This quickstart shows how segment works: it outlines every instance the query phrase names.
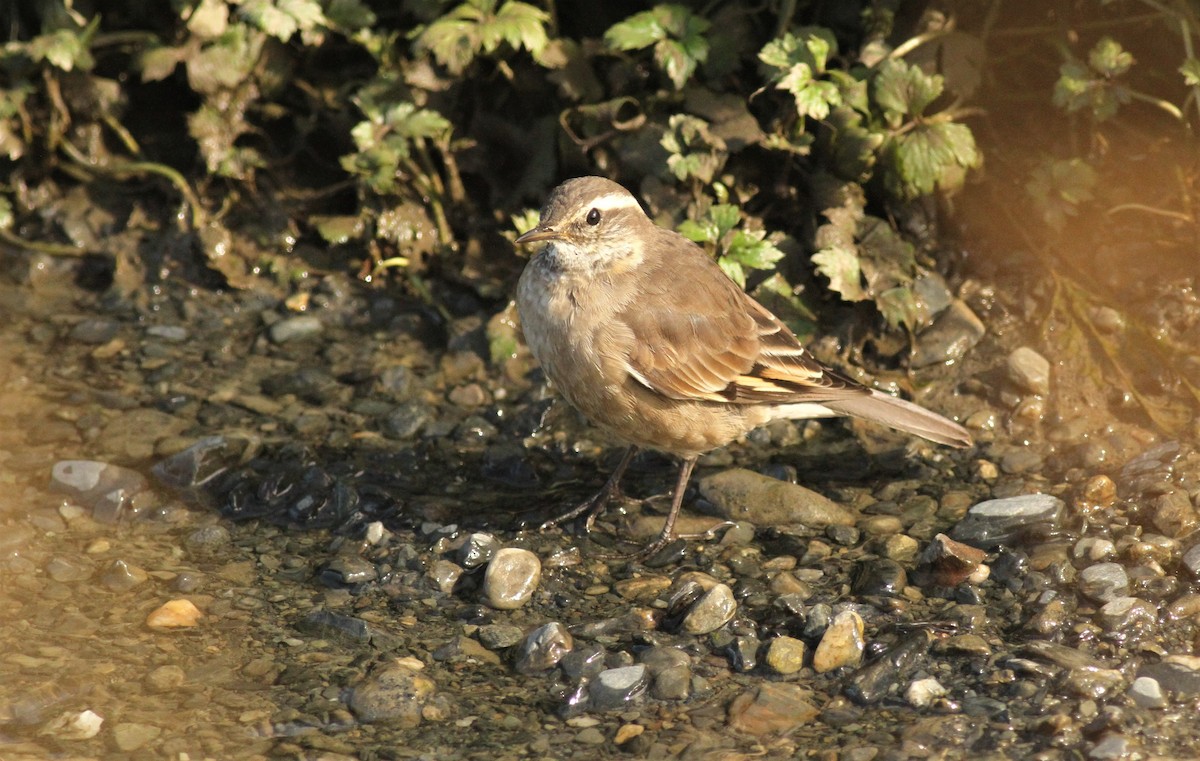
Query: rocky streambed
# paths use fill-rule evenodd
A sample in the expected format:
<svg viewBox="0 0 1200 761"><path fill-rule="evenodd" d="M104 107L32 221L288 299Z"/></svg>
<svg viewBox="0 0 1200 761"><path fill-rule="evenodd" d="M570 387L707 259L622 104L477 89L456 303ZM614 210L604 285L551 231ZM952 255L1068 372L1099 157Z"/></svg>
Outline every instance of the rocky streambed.
<svg viewBox="0 0 1200 761"><path fill-rule="evenodd" d="M848 758L1188 758L1200 727L1200 658L1195 655L1200 609L1200 461L1193 431L1173 438L1086 401L1059 403L1075 379L1007 323L991 291L965 286L918 349L940 361L894 383L971 426L979 444L960 453L844 422L776 423L701 461L681 529L698 535L646 561L621 554L656 532L671 465L652 453L634 460L625 500L584 537L573 529L538 533L536 524L593 492L620 452L558 404L517 344L508 321L462 293L447 298L448 315L330 275L311 290L306 313L291 313L272 296L165 288L138 300L98 296L71 284L69 261L11 259L0 287L0 464L1 758L40 758Z"/></svg>

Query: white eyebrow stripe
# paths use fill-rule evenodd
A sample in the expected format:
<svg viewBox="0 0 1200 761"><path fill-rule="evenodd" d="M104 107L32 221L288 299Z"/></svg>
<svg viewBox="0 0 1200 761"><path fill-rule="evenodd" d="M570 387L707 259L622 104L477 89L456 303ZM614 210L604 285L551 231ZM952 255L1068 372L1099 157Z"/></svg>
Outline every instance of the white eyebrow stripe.
<svg viewBox="0 0 1200 761"><path fill-rule="evenodd" d="M633 196L627 193L609 193L595 199L592 203L587 206L588 210L595 209L602 211L608 211L632 208L641 211L641 207Z"/></svg>

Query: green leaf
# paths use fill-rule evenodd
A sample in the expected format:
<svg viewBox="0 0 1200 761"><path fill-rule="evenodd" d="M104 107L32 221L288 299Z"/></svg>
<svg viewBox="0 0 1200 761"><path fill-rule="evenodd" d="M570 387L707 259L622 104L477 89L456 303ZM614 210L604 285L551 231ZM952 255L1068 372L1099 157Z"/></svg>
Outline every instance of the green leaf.
<svg viewBox="0 0 1200 761"><path fill-rule="evenodd" d="M670 154L667 159L667 168L680 182L693 176L706 184L710 183L723 166L728 154L724 141L709 130L708 122L687 114L676 114L669 118L668 128L660 140L660 145Z"/></svg>
<svg viewBox="0 0 1200 761"><path fill-rule="evenodd" d="M377 17L373 10L361 0L331 0L325 10L325 14L329 24L343 31L369 29L377 24Z"/></svg>
<svg viewBox="0 0 1200 761"><path fill-rule="evenodd" d="M920 305L911 288L904 286L897 286L881 292L875 299L877 308L890 327L895 328L903 326L911 332L918 327L921 311Z"/></svg>
<svg viewBox="0 0 1200 761"><path fill-rule="evenodd" d="M775 263L784 257L784 253L771 243L764 239L766 232L761 230L755 231L740 230L735 232L727 250L726 257L733 260L746 267L759 270L772 268Z"/></svg>
<svg viewBox="0 0 1200 761"><path fill-rule="evenodd" d="M824 249L812 255L811 260L816 266L817 272L830 280L830 289L839 294L845 301L861 301L869 297L862 284L862 273L859 260L854 250L842 247Z"/></svg>
<svg viewBox="0 0 1200 761"><path fill-rule="evenodd" d="M744 289L746 283L745 272L741 264L726 258L718 259L718 265L739 287Z"/></svg>
<svg viewBox="0 0 1200 761"><path fill-rule="evenodd" d="M676 89L682 89L700 64L708 58L709 44L704 35L711 24L681 5L658 5L651 10L638 13L612 26L605 32L604 39L608 46L617 50L639 50L653 45L655 63L669 78Z"/></svg>
<svg viewBox="0 0 1200 761"><path fill-rule="evenodd" d="M1083 65L1076 61L1069 61L1060 66L1060 75L1055 85L1052 99L1055 106L1063 108L1070 114L1088 105L1090 101L1088 94L1091 89L1092 83L1089 70Z"/></svg>
<svg viewBox="0 0 1200 761"><path fill-rule="evenodd" d="M1134 62L1133 56L1122 48L1120 44L1111 38L1106 36L1099 40L1089 53L1089 63L1092 69L1107 78L1112 78L1127 72Z"/></svg>
<svg viewBox="0 0 1200 761"><path fill-rule="evenodd" d="M941 95L944 85L943 78L939 75L928 75L918 67L910 65L900 60L890 59L882 64L874 80L874 90L875 100L883 110L890 123L894 125L901 123L904 116L919 116L923 114L926 107Z"/></svg>
<svg viewBox="0 0 1200 761"><path fill-rule="evenodd" d="M308 218L308 222L314 226L325 241L334 245L343 245L353 240L360 239L365 231L364 221L361 215L313 215Z"/></svg>
<svg viewBox="0 0 1200 761"><path fill-rule="evenodd" d="M654 11L644 11L634 15L623 21L613 25L604 33L604 41L609 47L619 50L635 50L648 47L667 37L667 33Z"/></svg>
<svg viewBox="0 0 1200 761"><path fill-rule="evenodd" d="M717 232L715 239L719 239L735 228L741 219L741 212L737 205L731 204L716 204L709 209L707 216L715 224Z"/></svg>
<svg viewBox="0 0 1200 761"><path fill-rule="evenodd" d="M90 36L79 30L60 29L48 34L37 36L28 43L27 52L34 61L44 61L63 71L90 70L94 65L94 60L88 48L88 40Z"/></svg>
<svg viewBox="0 0 1200 761"><path fill-rule="evenodd" d="M1097 180L1097 172L1082 159L1074 159L1045 162L1034 169L1025 187L1026 192L1035 207L1041 212L1043 220L1055 230L1061 230L1069 217L1079 214L1079 206L1093 200L1093 189Z"/></svg>
<svg viewBox="0 0 1200 761"><path fill-rule="evenodd" d="M708 218L702 221L687 219L681 222L676 229L680 234L696 243L714 243L719 239L720 235L715 224Z"/></svg>
<svg viewBox="0 0 1200 761"><path fill-rule="evenodd" d="M503 41L514 49L525 49L536 59L546 47L548 40L545 25L551 19L545 11L527 3L511 0L503 5L495 16L480 23L480 38L484 52L490 53L495 51Z"/></svg>
<svg viewBox="0 0 1200 761"><path fill-rule="evenodd" d="M1183 75L1186 85L1190 87L1200 86L1200 59L1194 58L1188 58L1180 68L1178 69L1179 73Z"/></svg>
<svg viewBox="0 0 1200 761"><path fill-rule="evenodd" d="M949 122L922 125L891 140L884 150L888 171L884 178L890 192L906 200L930 194L940 186L945 190L952 189L950 179L962 176L950 173L950 167L973 168L979 165L980 158L972 133L966 125Z"/></svg>

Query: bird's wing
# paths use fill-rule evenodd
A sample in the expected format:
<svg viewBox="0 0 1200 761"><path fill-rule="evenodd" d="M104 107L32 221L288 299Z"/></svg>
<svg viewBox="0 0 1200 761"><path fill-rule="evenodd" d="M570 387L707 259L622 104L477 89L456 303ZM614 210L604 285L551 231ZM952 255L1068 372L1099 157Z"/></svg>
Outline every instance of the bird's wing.
<svg viewBox="0 0 1200 761"><path fill-rule="evenodd" d="M851 398L869 393L866 388L835 373L814 359L781 321L736 286L701 252L699 257L673 262L671 278L648 278L645 292L617 317L632 331L634 339L627 362L629 374L645 387L675 400L702 400L739 403L773 403L820 402Z"/></svg>

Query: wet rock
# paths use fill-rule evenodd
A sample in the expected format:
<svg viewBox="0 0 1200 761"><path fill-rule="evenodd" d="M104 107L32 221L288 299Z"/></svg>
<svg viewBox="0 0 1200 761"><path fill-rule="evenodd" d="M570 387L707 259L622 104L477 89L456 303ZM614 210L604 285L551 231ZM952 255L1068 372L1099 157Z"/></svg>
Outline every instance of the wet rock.
<svg viewBox="0 0 1200 761"><path fill-rule="evenodd" d="M624 667L608 669L599 673L590 685L590 706L596 710L612 710L626 707L643 697L649 685L648 671L645 665L638 664Z"/></svg>
<svg viewBox="0 0 1200 761"><path fill-rule="evenodd" d="M1152 520L1155 528L1165 536L1177 538L1192 534L1200 523L1197 519L1196 512L1187 494L1179 491L1174 491L1161 495L1155 499Z"/></svg>
<svg viewBox="0 0 1200 761"><path fill-rule="evenodd" d="M136 471L102 462L83 460L63 460L53 465L50 486L53 491L65 494L80 504L93 510L96 520L107 523L115 522L121 517L132 499L147 488L146 479Z"/></svg>
<svg viewBox="0 0 1200 761"><path fill-rule="evenodd" d="M435 661L455 663L480 663L497 666L501 664L501 659L497 654L487 649L478 642L464 635L457 635L447 642L435 649L431 655Z"/></svg>
<svg viewBox="0 0 1200 761"><path fill-rule="evenodd" d="M1148 677L1158 681L1162 689L1185 696L1194 696L1200 694L1200 656L1168 655L1159 662L1146 664L1140 667L1137 672L1137 677Z"/></svg>
<svg viewBox="0 0 1200 761"><path fill-rule="evenodd" d="M468 535L455 553L458 564L467 569L473 569L487 564L501 547L499 540L491 534L477 532Z"/></svg>
<svg viewBox="0 0 1200 761"><path fill-rule="evenodd" d="M735 468L705 477L699 481L700 494L715 507L715 514L728 520L748 522L760 526L774 526L800 523L813 529L832 525L852 526L857 518L854 514L823 496L797 485L777 480L749 470Z"/></svg>
<svg viewBox="0 0 1200 761"><path fill-rule="evenodd" d="M875 704L894 692L898 692L900 685L925 663L933 636L928 630L921 629L913 632L884 654L853 673L847 681L845 688L846 695L857 703L865 705Z"/></svg>
<svg viewBox="0 0 1200 761"><path fill-rule="evenodd" d="M186 673L180 665L168 664L154 669L147 676L144 683L151 692L160 693L170 692L179 688L187 681Z"/></svg>
<svg viewBox="0 0 1200 761"><path fill-rule="evenodd" d="M574 638L564 625L558 622L550 622L534 629L522 640L517 649L514 666L519 673L531 674L549 670L558 664L574 647Z"/></svg>
<svg viewBox="0 0 1200 761"><path fill-rule="evenodd" d="M1086 666L1069 669L1063 681L1063 687L1070 692L1081 697L1097 700L1119 692L1125 688L1126 684L1125 676L1119 670Z"/></svg>
<svg viewBox="0 0 1200 761"><path fill-rule="evenodd" d="M638 657L647 667L652 677L651 696L661 700L684 700L690 695L692 677L692 667L691 660L686 653L674 647L658 646L647 649Z"/></svg>
<svg viewBox="0 0 1200 761"><path fill-rule="evenodd" d="M320 319L314 315L298 315L281 319L273 323L268 329L268 335L271 341L277 344L284 344L289 342L311 338L321 333L324 327Z"/></svg>
<svg viewBox="0 0 1200 761"><path fill-rule="evenodd" d="M1158 619L1156 607L1150 603L1135 597L1117 597L1106 602L1100 609L1097 615L1097 622L1105 631L1119 633L1124 639L1144 634L1156 628Z"/></svg>
<svg viewBox="0 0 1200 761"><path fill-rule="evenodd" d="M595 644L589 644L566 653L558 663L559 667L567 678L573 683L578 683L584 680L590 680L605 669L605 661L607 654L603 647Z"/></svg>
<svg viewBox="0 0 1200 761"><path fill-rule="evenodd" d="M1110 561L1116 555L1116 549L1114 544L1111 540L1099 537L1084 537L1079 540L1072 549L1072 558L1076 561L1086 564L1091 564Z"/></svg>
<svg viewBox="0 0 1200 761"><path fill-rule="evenodd" d="M948 690L934 678L928 677L913 681L905 691L905 699L908 704L916 708L924 708L930 706L935 700L948 694Z"/></svg>
<svg viewBox="0 0 1200 761"><path fill-rule="evenodd" d="M221 525L209 525L197 528L188 534L183 541L184 547L193 553L203 555L216 554L229 546L232 539L229 529Z"/></svg>
<svg viewBox="0 0 1200 761"><path fill-rule="evenodd" d="M1185 551L1182 557L1182 561L1185 567L1198 579L1200 579L1200 544L1196 544Z"/></svg>
<svg viewBox="0 0 1200 761"><path fill-rule="evenodd" d="M681 622L681 630L689 634L697 635L706 634L716 630L732 619L738 607L732 591L728 585L718 583L698 598Z"/></svg>
<svg viewBox="0 0 1200 761"><path fill-rule="evenodd" d="M1087 567L1080 572L1078 580L1080 593L1092 600L1099 602L1108 602L1120 597L1127 596L1129 591L1129 577L1123 566L1117 563L1100 563Z"/></svg>
<svg viewBox="0 0 1200 761"><path fill-rule="evenodd" d="M182 326L168 325L157 325L146 328L146 335L172 342L182 342L187 340L190 334L188 330Z"/></svg>
<svg viewBox="0 0 1200 761"><path fill-rule="evenodd" d="M123 560L117 558L102 572L99 578L101 584L108 589L115 592L124 592L148 581L148 575L146 571Z"/></svg>
<svg viewBox="0 0 1200 761"><path fill-rule="evenodd" d="M490 650L498 650L505 649L517 644L523 639L524 635L520 627L508 624L488 624L480 627L478 634L480 642Z"/></svg>
<svg viewBox="0 0 1200 761"><path fill-rule="evenodd" d="M57 556L50 559L46 565L45 571L50 578L57 582L68 583L83 581L90 578L95 571L94 564L89 560L75 556Z"/></svg>
<svg viewBox="0 0 1200 761"><path fill-rule="evenodd" d="M738 635L726 646L725 651L729 658L731 667L735 672L746 673L752 671L758 666L758 652L761 646L761 641L754 635Z"/></svg>
<svg viewBox="0 0 1200 761"><path fill-rule="evenodd" d="M213 478L227 471L237 460L245 449L244 443L222 436L209 436L200 439L184 449L158 462L152 469L152 474L162 483L175 489L186 489L205 485Z"/></svg>
<svg viewBox="0 0 1200 761"><path fill-rule="evenodd" d="M321 570L320 577L323 582L330 586L351 586L375 580L378 576L378 570L375 564L357 555L340 555L333 559Z"/></svg>
<svg viewBox="0 0 1200 761"><path fill-rule="evenodd" d="M1020 347L1008 355L1005 368L1007 379L1020 389L1026 392L1044 396L1050 392L1050 364L1047 359L1031 348L1027 347Z"/></svg>
<svg viewBox="0 0 1200 761"><path fill-rule="evenodd" d="M852 593L857 596L899 596L907 584L907 575L903 567L895 561L884 559L863 560L856 565L852 573Z"/></svg>
<svg viewBox="0 0 1200 761"><path fill-rule="evenodd" d="M886 538L881 553L888 559L896 562L909 564L917 557L920 547L917 540L905 534L897 534Z"/></svg>
<svg viewBox="0 0 1200 761"><path fill-rule="evenodd" d="M1018 543L1023 537L1051 531L1059 526L1065 505L1061 499L1047 494L1031 494L990 500L976 504L969 509L966 517L951 530L950 535L955 540L990 550L1002 544Z"/></svg>
<svg viewBox="0 0 1200 761"><path fill-rule="evenodd" d="M423 710L436 694L436 685L431 679L424 675L411 659L403 659L378 667L362 682L353 688L349 701L350 710L364 723L389 722L401 728L414 728L421 723Z"/></svg>
<svg viewBox="0 0 1200 761"><path fill-rule="evenodd" d="M910 361L910 367L919 368L962 358L984 335L985 328L982 322L966 304L956 298L948 308L941 313L930 326L918 334Z"/></svg>
<svg viewBox="0 0 1200 761"><path fill-rule="evenodd" d="M811 701L813 693L795 684L765 682L742 692L730 703L727 714L727 724L733 730L756 736L791 732L813 721L819 713Z"/></svg>
<svg viewBox="0 0 1200 761"><path fill-rule="evenodd" d="M196 626L203 615L199 609L188 599L177 599L169 601L150 613L145 622L150 629L190 628Z"/></svg>
<svg viewBox="0 0 1200 761"><path fill-rule="evenodd" d="M804 659L807 648L803 641L787 636L773 638L768 646L765 658L766 665L774 672L785 675L795 673L803 667Z"/></svg>
<svg viewBox="0 0 1200 761"><path fill-rule="evenodd" d="M401 441L412 438L422 431L432 419L432 411L428 404L414 401L401 404L394 408L382 418L380 424L383 435L389 439Z"/></svg>
<svg viewBox="0 0 1200 761"><path fill-rule="evenodd" d="M114 725L112 729L113 742L120 751L127 753L140 749L160 736L162 732L162 728L147 724L131 722L123 722Z"/></svg>
<svg viewBox="0 0 1200 761"><path fill-rule="evenodd" d="M314 610L304 616L297 624L298 631L321 638L344 642L367 642L373 633L370 626L364 619L340 614L327 610Z"/></svg>
<svg viewBox="0 0 1200 761"><path fill-rule="evenodd" d="M835 616L816 647L813 658L813 668L819 673L825 673L844 666L857 666L861 661L865 649L864 630L864 623L859 614L853 611L843 611Z"/></svg>
<svg viewBox="0 0 1200 761"><path fill-rule="evenodd" d="M90 710L64 712L38 730L38 736L48 736L61 741L84 740L91 739L99 733L104 720L101 716Z"/></svg>
<svg viewBox="0 0 1200 761"><path fill-rule="evenodd" d="M88 318L74 325L69 333L69 338L77 342L90 345L100 345L105 344L115 338L121 326L115 321L103 318Z"/></svg>
<svg viewBox="0 0 1200 761"><path fill-rule="evenodd" d="M1127 693L1136 704L1144 708L1161 708L1166 706L1168 702L1160 684L1156 679L1146 676L1139 676L1133 681Z"/></svg>
<svg viewBox="0 0 1200 761"><path fill-rule="evenodd" d="M614 585L614 591L624 599L631 601L648 602L654 600L660 594L671 586L672 582L670 577L658 575L646 575L618 580Z"/></svg>
<svg viewBox="0 0 1200 761"><path fill-rule="evenodd" d="M504 548L497 551L487 566L482 588L483 598L492 609L509 610L519 608L528 602L537 588L541 577L541 562L535 554L527 550L518 548Z"/></svg>
<svg viewBox="0 0 1200 761"><path fill-rule="evenodd" d="M958 542L939 532L933 539L922 554L921 561L922 570L930 574L933 583L942 586L955 586L964 582L978 584L986 580L990 570L981 563L987 557L985 552L962 542Z"/></svg>
<svg viewBox="0 0 1200 761"><path fill-rule="evenodd" d="M1103 761L1138 758L1142 755L1137 746L1126 735L1116 732L1109 732L1102 735L1098 741L1087 751L1088 758L1097 761Z"/></svg>
<svg viewBox="0 0 1200 761"><path fill-rule="evenodd" d="M463 568L457 564L445 559L437 559L429 569L429 578L443 594L451 594L463 574Z"/></svg>

